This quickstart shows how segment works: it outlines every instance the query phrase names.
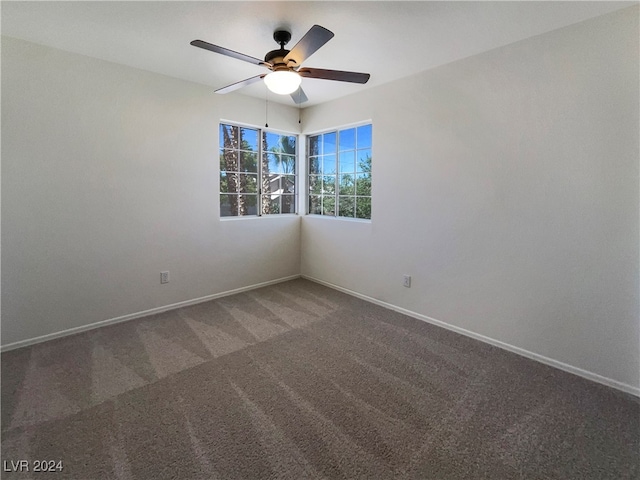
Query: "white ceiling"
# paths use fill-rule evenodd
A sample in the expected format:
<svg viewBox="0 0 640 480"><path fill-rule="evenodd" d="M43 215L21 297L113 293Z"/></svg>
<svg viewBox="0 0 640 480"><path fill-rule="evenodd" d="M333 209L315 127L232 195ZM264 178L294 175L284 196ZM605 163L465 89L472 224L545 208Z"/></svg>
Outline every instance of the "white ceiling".
<svg viewBox="0 0 640 480"><path fill-rule="evenodd" d="M303 106L311 106L523 39L632 5L638 2L545 1L541 2L479 2L423 1L326 2L314 1L290 2L217 2L130 1L122 2L51 2L1 1L2 34L210 86L213 90L263 72L264 68L190 46L189 41L200 39L262 59L267 51L279 48L272 38L273 30L284 27L292 32L291 48L314 23L335 32L335 37L305 62L302 66L366 72L372 74L369 84L360 85L305 78L302 85L310 101ZM266 87L260 82L238 92L265 99ZM270 95L270 100L294 105L289 96Z"/></svg>

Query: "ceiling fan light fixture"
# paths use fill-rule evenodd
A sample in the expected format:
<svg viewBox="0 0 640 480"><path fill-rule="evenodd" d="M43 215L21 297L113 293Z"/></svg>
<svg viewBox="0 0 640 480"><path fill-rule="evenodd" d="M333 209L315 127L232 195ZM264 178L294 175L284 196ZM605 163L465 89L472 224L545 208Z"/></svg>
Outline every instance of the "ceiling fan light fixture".
<svg viewBox="0 0 640 480"><path fill-rule="evenodd" d="M284 95L290 94L296 91L300 86L302 79L300 75L295 72L289 71L275 71L268 74L264 77L264 81L270 91L277 94Z"/></svg>

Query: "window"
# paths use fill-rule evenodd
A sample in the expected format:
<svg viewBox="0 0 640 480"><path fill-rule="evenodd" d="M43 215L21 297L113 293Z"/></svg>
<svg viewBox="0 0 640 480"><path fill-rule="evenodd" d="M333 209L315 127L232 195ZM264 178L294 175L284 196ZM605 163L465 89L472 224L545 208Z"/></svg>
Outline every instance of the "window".
<svg viewBox="0 0 640 480"><path fill-rule="evenodd" d="M371 165L372 125L368 124L356 127L314 135L307 137L309 184L308 209L309 214L367 219L371 219Z"/></svg>
<svg viewBox="0 0 640 480"><path fill-rule="evenodd" d="M220 124L219 136L220 140L220 213L221 217L296 213L297 196L296 167L296 153L297 137L293 135L285 135L253 128L227 124Z"/></svg>

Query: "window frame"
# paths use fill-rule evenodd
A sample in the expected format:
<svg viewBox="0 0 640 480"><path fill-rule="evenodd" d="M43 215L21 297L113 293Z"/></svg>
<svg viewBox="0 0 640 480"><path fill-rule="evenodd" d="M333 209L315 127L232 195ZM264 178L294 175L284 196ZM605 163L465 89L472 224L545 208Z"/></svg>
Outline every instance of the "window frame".
<svg viewBox="0 0 640 480"><path fill-rule="evenodd" d="M369 150L369 158L373 159L373 123L371 119L359 122L307 133L304 135L305 145L305 177L306 181L305 190L305 214L317 218L324 218L371 223L372 217L372 204L373 194L372 183L370 187L369 195L358 195L356 186L357 174L366 173L358 170L358 152ZM323 163L325 155L335 155L335 173L329 174L335 176L333 187L333 194L315 194L311 193L312 185L312 176L324 183L324 165L321 166L320 173L312 173L311 162L312 157L317 158L319 166ZM344 173L354 175L353 194L345 195L340 195L340 181L342 174L340 168L340 153L354 152L354 172ZM357 134L352 148L340 149L340 132L367 126L371 128L371 140L370 145L358 149ZM326 154L319 150L316 155L311 155L311 138L327 135L328 134L335 134L335 153ZM321 213L311 212L311 196L316 196L323 201L326 196L334 198L334 211L333 215L322 213L324 202L321 206ZM340 215L339 201L341 197L352 197L354 201L354 214L350 216ZM356 203L358 198L369 198L369 218L357 217ZM372 165L368 173L370 183L372 178ZM322 185L321 191L325 190Z"/></svg>
<svg viewBox="0 0 640 480"><path fill-rule="evenodd" d="M262 127L221 119L218 123L218 173L217 177L218 193L218 214L221 221L252 218L275 217L299 215L300 175L299 153L300 149L300 134L271 128ZM240 139L242 129L257 131L256 173L250 172L249 175L256 175L257 182L256 193L247 194L256 197L255 213L240 215L222 215L222 195L228 195L240 196L243 192L232 193L222 191L221 184L222 174L227 173L242 175L240 163L237 164L238 171L223 170L220 159L225 149L222 133L223 126L238 128L238 135ZM263 181L271 172L264 172L264 164L265 156L269 154L265 149L265 134L273 134L284 137L295 137L295 151L294 155L284 154L293 157L294 173L274 173L280 178L276 179L280 182L286 181L286 176L294 176L293 193L279 193L279 206L281 211L283 197L291 197L291 202L294 212L267 213L263 212L265 202L264 197L270 193L263 193ZM238 155L238 162L240 162L241 154L244 150L239 147L236 151Z"/></svg>

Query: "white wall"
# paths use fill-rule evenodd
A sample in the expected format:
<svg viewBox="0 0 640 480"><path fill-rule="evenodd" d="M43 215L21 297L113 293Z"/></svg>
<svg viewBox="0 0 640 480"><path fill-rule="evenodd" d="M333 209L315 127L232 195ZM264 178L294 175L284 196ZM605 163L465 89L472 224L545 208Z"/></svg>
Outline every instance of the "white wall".
<svg viewBox="0 0 640 480"><path fill-rule="evenodd" d="M638 7L633 7L475 56L402 80L303 111L303 130L310 132L368 119L373 120L373 215L371 224L312 217L302 218L302 274L490 338L637 389L640 377L638 164L639 160L638 35ZM401 287L403 273L414 275L411 289Z"/></svg>
<svg viewBox="0 0 640 480"><path fill-rule="evenodd" d="M304 111L303 126L306 133L372 118L374 126L373 219L370 224L312 217L289 217L219 221L217 189L217 126L220 118L259 125L264 124L264 103L244 96L215 96L209 88L9 38L2 38L2 345L291 275L303 274L491 338L634 388L639 387L639 261L638 156L638 7L634 7L524 41ZM271 104L269 126L296 132L297 110ZM171 270L171 284L159 285L159 271ZM401 287L402 273L414 275L412 289Z"/></svg>
<svg viewBox="0 0 640 480"><path fill-rule="evenodd" d="M297 216L220 221L218 217L218 126L220 118L258 125L264 124L264 102L242 96L215 96L210 88L18 40L2 37L2 341L4 345L158 307L298 274L300 270L300 221ZM297 109L270 104L269 126L288 131L299 131ZM168 269L172 278L168 285L159 285L159 272Z"/></svg>

